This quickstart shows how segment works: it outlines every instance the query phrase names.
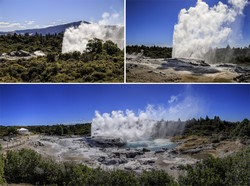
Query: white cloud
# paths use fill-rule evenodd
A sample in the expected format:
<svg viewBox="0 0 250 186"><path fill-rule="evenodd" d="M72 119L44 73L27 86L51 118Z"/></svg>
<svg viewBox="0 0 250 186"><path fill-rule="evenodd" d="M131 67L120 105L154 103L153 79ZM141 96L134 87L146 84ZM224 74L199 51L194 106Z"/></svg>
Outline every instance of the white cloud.
<svg viewBox="0 0 250 186"><path fill-rule="evenodd" d="M10 24L6 25L7 24L3 25L0 25L0 28L9 28L17 26L20 26L22 24L18 23L14 23Z"/></svg>
<svg viewBox="0 0 250 186"><path fill-rule="evenodd" d="M0 22L0 25L11 24L8 22Z"/></svg>
<svg viewBox="0 0 250 186"><path fill-rule="evenodd" d="M36 21L25 21L26 24L30 25L34 23Z"/></svg>
<svg viewBox="0 0 250 186"><path fill-rule="evenodd" d="M178 96L171 96L170 100L168 100L168 103L173 103L173 102L178 100Z"/></svg>
<svg viewBox="0 0 250 186"><path fill-rule="evenodd" d="M102 21L101 19L98 23L101 25L123 25L123 16L120 15L122 14L115 12L111 14L107 12L104 12L102 15Z"/></svg>
<svg viewBox="0 0 250 186"><path fill-rule="evenodd" d="M103 19L107 18L111 15L107 12L104 12L102 16Z"/></svg>
<svg viewBox="0 0 250 186"><path fill-rule="evenodd" d="M19 25L21 26L18 26L18 28L22 28L22 29L27 27L23 25Z"/></svg>

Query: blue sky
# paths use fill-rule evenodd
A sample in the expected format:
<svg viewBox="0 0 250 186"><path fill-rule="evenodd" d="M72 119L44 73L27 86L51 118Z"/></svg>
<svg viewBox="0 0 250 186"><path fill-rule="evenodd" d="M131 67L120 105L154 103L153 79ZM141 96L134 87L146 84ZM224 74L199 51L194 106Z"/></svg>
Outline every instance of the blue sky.
<svg viewBox="0 0 250 186"><path fill-rule="evenodd" d="M138 112L138 109L143 110L150 104L156 107L160 106L167 110L166 119L170 119L175 116L182 119L184 116L191 117L204 117L207 115L210 117L217 115L222 119L233 121L242 120L250 117L250 85L208 85L162 84L123 85L115 84L84 85L70 84L72 85L64 84L45 85L41 84L6 84L0 86L0 125L34 125L63 123L68 124L87 121L91 121L97 109L100 113L110 113L114 110L124 110L129 109ZM175 114L173 111L177 111Z"/></svg>
<svg viewBox="0 0 250 186"><path fill-rule="evenodd" d="M108 12L110 15L119 13L119 20L117 17L117 22L122 25L124 17L124 0L0 0L0 31L10 31L24 29L40 27L45 27L50 25L54 25L82 20L87 21L97 22L102 19L103 12Z"/></svg>
<svg viewBox="0 0 250 186"><path fill-rule="evenodd" d="M196 5L197 0L127 0L126 22L127 30L127 45L137 44L140 45L144 44L149 46L153 45L168 46L172 46L172 41L173 35L174 25L178 23L178 15L181 9L185 8L188 9ZM250 45L250 5L247 5L244 10L244 16L237 19L236 24L240 24L240 28L242 28L242 33L237 33L237 35L242 34L242 38L235 41L234 46L246 46ZM216 5L220 1L216 0L202 0L210 6ZM227 4L227 0L221 0L222 3Z"/></svg>

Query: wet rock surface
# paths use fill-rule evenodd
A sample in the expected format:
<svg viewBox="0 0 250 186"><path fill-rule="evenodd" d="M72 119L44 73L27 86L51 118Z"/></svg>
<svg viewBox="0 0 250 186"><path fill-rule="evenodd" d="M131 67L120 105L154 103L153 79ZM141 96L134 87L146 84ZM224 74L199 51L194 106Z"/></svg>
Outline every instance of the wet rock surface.
<svg viewBox="0 0 250 186"><path fill-rule="evenodd" d="M87 142L90 146L91 147L99 147L103 148L116 147L121 147L125 145L127 143L120 138L108 138L100 137L96 136L98 137L87 137L82 139Z"/></svg>
<svg viewBox="0 0 250 186"><path fill-rule="evenodd" d="M99 143L100 138L96 138L99 146L101 144L101 147L93 146L93 144L88 142L82 138L65 138L49 136L44 136L30 142L30 147L47 158L51 159L55 161L72 161L78 163L82 163L90 167L95 168L99 167L105 170L109 170L118 169L131 171L137 174L145 170L149 170L158 169L166 170L170 175L177 176L179 175L177 170L171 170L170 167L176 166L183 165L187 163L194 163L198 160L192 158L180 157L180 154L176 153L172 153L172 150L164 148L156 151L151 151L145 148L138 149L126 148L119 148L116 144L121 145L121 141L117 139L112 138L106 140L101 137L102 141ZM113 143L116 145L109 145Z"/></svg>
<svg viewBox="0 0 250 186"><path fill-rule="evenodd" d="M249 73L243 74L238 76L233 79L238 82L242 82L249 83L250 81L250 71Z"/></svg>
<svg viewBox="0 0 250 186"><path fill-rule="evenodd" d="M130 82L250 82L250 73L249 68L242 68L241 66L234 64L228 64L224 63L220 64L208 64L204 61L195 59L153 59L145 57L141 55L137 55L127 55L127 81Z"/></svg>

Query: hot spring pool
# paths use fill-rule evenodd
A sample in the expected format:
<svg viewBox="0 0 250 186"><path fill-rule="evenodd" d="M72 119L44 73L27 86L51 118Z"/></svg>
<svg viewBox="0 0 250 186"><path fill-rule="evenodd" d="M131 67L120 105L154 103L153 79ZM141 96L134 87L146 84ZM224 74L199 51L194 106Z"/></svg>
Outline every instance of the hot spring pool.
<svg viewBox="0 0 250 186"><path fill-rule="evenodd" d="M172 149L173 148L177 146L177 144L170 141L170 139L149 139L147 140L132 141L128 141L127 144L122 148L130 148L139 149L146 148L152 151L158 150L162 148Z"/></svg>

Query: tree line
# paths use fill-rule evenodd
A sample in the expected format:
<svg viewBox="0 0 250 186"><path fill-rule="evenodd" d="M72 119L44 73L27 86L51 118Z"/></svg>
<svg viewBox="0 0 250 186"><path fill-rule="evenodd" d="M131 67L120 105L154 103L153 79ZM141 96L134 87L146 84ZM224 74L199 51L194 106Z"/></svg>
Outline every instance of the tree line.
<svg viewBox="0 0 250 186"><path fill-rule="evenodd" d="M237 139L248 140L250 136L250 122L247 118L241 121L233 122L222 120L217 116L211 119L207 115L206 118L202 118L196 119L195 118L185 121L181 121L179 120L175 122L174 121L168 122L161 121L157 123L156 128L154 129L156 133L155 136L159 136L156 134L159 133L160 125L165 124L163 125L167 125L171 124L180 126L176 129L176 135L182 135L187 136L191 135L206 136L215 138L219 140L233 139ZM56 125L24 126L31 132L38 134L44 133L50 135L61 135L59 136L68 135L91 135L91 123L87 123L83 124L67 125L60 124ZM0 125L0 137L16 134L19 127L15 126L10 126L6 127ZM183 127L180 125L185 125L184 130L178 129Z"/></svg>
<svg viewBox="0 0 250 186"><path fill-rule="evenodd" d="M213 62L214 63L228 63L243 64L249 65L250 63L250 44L248 47L234 48L236 47L231 48L229 45L225 48L216 48L209 50L209 52L204 56L205 60L206 58ZM172 48L170 47L151 46L147 46L141 45L142 46L137 45L127 45L126 50L127 54L131 54L136 53L134 54L142 53L144 56L152 58L172 58Z"/></svg>
<svg viewBox="0 0 250 186"><path fill-rule="evenodd" d="M37 34L31 35L27 33L23 35L14 33L15 34L0 35L0 54L5 53L9 53L13 51L17 51L21 50L30 51L42 50L44 52L48 53L52 52L59 53L63 50L62 49L63 33L53 34L48 34L44 35L36 33Z"/></svg>
<svg viewBox="0 0 250 186"><path fill-rule="evenodd" d="M229 45L225 48L218 48L212 49L204 56L211 59L209 60L215 63L233 63L243 65L249 65L250 63L250 44L249 47L237 48L231 48Z"/></svg>
<svg viewBox="0 0 250 186"><path fill-rule="evenodd" d="M194 118L190 120L187 120L186 123L185 128L182 135L187 136L191 135L206 136L210 137L215 141L225 140L230 139L240 139L243 141L242 142L246 143L250 137L250 121L247 119L242 120L244 121L238 122L231 122L223 120L222 120L217 116L216 116L212 119L210 119L207 115L206 118L202 118L196 119Z"/></svg>
<svg viewBox="0 0 250 186"><path fill-rule="evenodd" d="M90 135L91 133L91 124L89 123L85 123L85 124L65 125L62 124L54 125L29 126L23 126L31 132L35 134L57 135L59 136L74 135ZM0 126L0 138L4 137L5 136L13 136L18 134L17 128L18 129L22 127L14 126Z"/></svg>
<svg viewBox="0 0 250 186"><path fill-rule="evenodd" d="M127 54L131 54L136 53L134 54L142 53L144 56L152 58L171 58L172 56L172 49L173 48L169 47L151 46L151 47L143 45L139 46L140 45L128 45L126 48L126 52Z"/></svg>

